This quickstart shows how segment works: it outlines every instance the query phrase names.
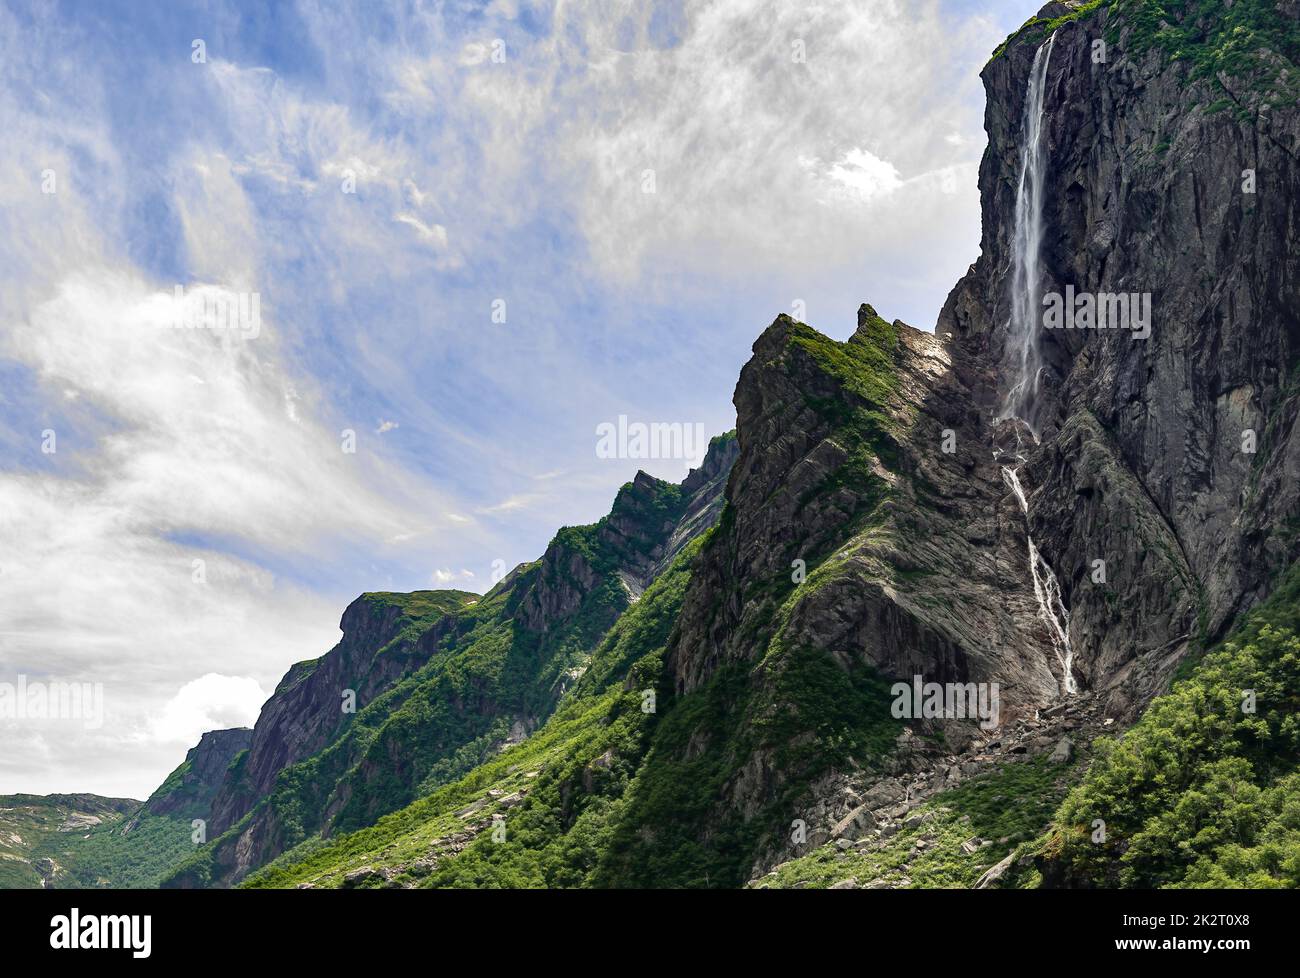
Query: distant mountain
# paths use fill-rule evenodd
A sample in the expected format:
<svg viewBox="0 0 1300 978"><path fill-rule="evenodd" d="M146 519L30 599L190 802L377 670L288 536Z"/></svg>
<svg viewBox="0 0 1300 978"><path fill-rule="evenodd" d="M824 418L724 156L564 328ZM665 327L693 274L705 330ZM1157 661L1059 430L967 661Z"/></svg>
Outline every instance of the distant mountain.
<svg viewBox="0 0 1300 978"><path fill-rule="evenodd" d="M141 806L141 802L129 799L107 798L91 794L59 794L44 796L18 794L0 796L0 888L40 888L57 886L59 881L68 879L70 858L63 855L66 851L80 848L67 839L87 840L93 833L110 831Z"/></svg>
<svg viewBox="0 0 1300 978"><path fill-rule="evenodd" d="M0 887L70 888L75 887L150 888L159 886L167 871L194 850L197 822L207 822L213 798L233 760L248 747L253 731L239 728L208 732L148 800L110 799L88 794L36 796L24 795L0 796Z"/></svg>

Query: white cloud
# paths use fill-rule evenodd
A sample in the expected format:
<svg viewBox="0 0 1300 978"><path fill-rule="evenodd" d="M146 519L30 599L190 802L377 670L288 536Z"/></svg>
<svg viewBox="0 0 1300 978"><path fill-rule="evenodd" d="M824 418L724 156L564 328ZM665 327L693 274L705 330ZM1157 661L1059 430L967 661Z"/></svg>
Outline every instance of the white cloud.
<svg viewBox="0 0 1300 978"><path fill-rule="evenodd" d="M179 719L187 698L164 711L162 721L146 723L158 695L204 670L248 674L247 684L272 686L289 662L318 655L334 643L339 603L278 582L272 572L225 549L230 542L273 554L310 555L333 561L350 546L378 555L394 540L413 550L429 546L440 524L426 504L438 494L395 468L363 442L355 455L342 453L338 435L318 418L323 406L280 366L273 329L252 340L218 329L169 329L170 299L129 272L101 269L73 274L5 335L1 353L30 368L51 389L76 392L78 414L61 434L51 473L0 471L0 538L6 558L0 580L0 604L8 609L0 641L0 673L16 672L35 661L55 680L105 683L109 717L104 733L49 729L50 750L57 757L26 785L69 788L65 767L91 750L86 741L130 735L153 746L130 755L144 766L166 755L157 739L191 729ZM139 794L159 775L157 766L147 775L118 774ZM106 430L88 439L96 416L105 418ZM0 759L0 774L11 763L26 767L27 759ZM204 561L202 581L195 581L193 561Z"/></svg>
<svg viewBox="0 0 1300 978"><path fill-rule="evenodd" d="M466 569L456 572L447 567L440 569L435 569L432 576L433 581L440 586L446 585L456 581L465 582L473 580L476 576L474 572Z"/></svg>
<svg viewBox="0 0 1300 978"><path fill-rule="evenodd" d="M395 220L415 229L421 241L429 245L439 252L445 251L448 246L448 238L446 228L438 224L427 224L411 214L400 213L395 216Z"/></svg>
<svg viewBox="0 0 1300 978"><path fill-rule="evenodd" d="M6 371L34 385L35 405L0 397L0 435L32 449L0 462L0 683L24 674L35 680L103 684L105 721L98 730L59 721L0 721L0 792L73 790L145 797L206 727L250 722L261 700L292 662L321 655L337 641L339 612L355 593L384 579L375 566L359 568L360 585L299 584L292 567L347 568L360 553L368 563L407 560L420 567L431 548L451 545L453 499L389 458L320 381L298 369L292 335L281 324L297 294L264 277L268 257L285 243L266 234L245 183L262 178L289 194L321 192L279 153L178 146L166 190L183 238L177 242L201 283L156 281L127 254L132 243L117 238L121 190L138 179L115 152L85 64L58 78L5 42L0 49L0 116L15 152L0 155L0 203L12 232L0 237L0 357ZM260 292L263 327L255 339L216 329L170 329L172 285ZM43 77L61 95L31 106L8 80L15 71ZM348 136L327 143L325 158L385 160L385 154ZM44 196L29 172L32 160L49 161L61 174L59 194ZM58 430L57 453L44 458L36 448L46 426ZM266 72L229 72L266 97ZM275 105L249 98L247 122L263 122ZM361 430L355 455L342 452L340 430ZM392 209L364 221L388 235ZM15 36L0 9L0 39ZM346 123L346 116L325 111L322 118Z"/></svg>
<svg viewBox="0 0 1300 978"><path fill-rule="evenodd" d="M752 0L686 5L682 43L665 50L647 46L625 54L612 41L623 22L580 6L566 7L556 36L592 52L581 80L559 84L559 96L576 103L575 121L558 132L549 158L572 172L580 183L582 227L601 266L614 275L672 274L686 268L720 276L863 262L904 249L921 238L945 199L910 178L944 164L975 163L983 134L955 91L963 84L974 99L980 95L973 75L958 81L953 66L987 54L987 25L970 25L942 12L938 4L830 2L811 6ZM643 25L651 10L631 4L617 7L624 18ZM656 194L640 193L640 173L655 169ZM969 243L956 242L954 268L969 262ZM827 184L850 193L858 208L840 207L844 193L827 193ZM793 40L805 41L806 62L792 58ZM801 160L833 161L810 174ZM975 205L974 184L963 188L967 206Z"/></svg>
<svg viewBox="0 0 1300 978"><path fill-rule="evenodd" d="M864 201L880 195L888 195L904 185L894 164L873 155L870 151L854 148L847 152L842 160L834 164L827 172L829 177L842 185Z"/></svg>
<svg viewBox="0 0 1300 978"><path fill-rule="evenodd" d="M206 731L253 725L267 696L255 679L247 677L235 677L209 673L184 685L164 706L158 715L151 720L150 731L154 740L192 747Z"/></svg>
<svg viewBox="0 0 1300 978"><path fill-rule="evenodd" d="M509 497L491 506L479 507L476 512L483 515L506 513L525 509L545 498L541 494L531 493L521 493Z"/></svg>

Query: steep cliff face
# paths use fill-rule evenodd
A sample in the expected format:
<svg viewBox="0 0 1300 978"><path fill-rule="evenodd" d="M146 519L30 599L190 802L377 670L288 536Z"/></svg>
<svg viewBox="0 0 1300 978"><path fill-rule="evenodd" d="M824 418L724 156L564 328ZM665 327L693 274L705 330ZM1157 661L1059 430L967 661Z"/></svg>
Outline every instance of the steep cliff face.
<svg viewBox="0 0 1300 978"><path fill-rule="evenodd" d="M767 822L767 834L749 832L757 873L802 849L779 835L780 812L828 834L867 821L891 830L910 808L995 764L1053 752L1057 737L1133 720L1164 689L1180 660L1218 639L1297 556L1297 280L1295 3L1160 5L1119 0L1048 5L985 69L990 145L981 169L984 251L942 310L937 342L898 324L883 330L868 307L857 335L841 348L780 320L757 343L736 392L740 449L721 526L695 568L669 658L678 694L708 697L719 682L743 690L723 697L732 719L700 722L676 747L680 763L716 750L728 773L703 824ZM916 730L942 735L942 746L904 744L876 759L851 750L853 722L829 731L830 698L803 701L791 676L819 666L824 656L850 677L862 667L892 677L998 683L1003 691L1000 736L989 740L969 725L922 723ZM1068 292L1150 295L1152 331L1044 329L1042 298ZM1015 322L1017 290L1030 293L1030 315ZM806 560L807 580L790 582L791 566ZM814 758L785 748L817 743ZM1034 394L1014 399L1017 381Z"/></svg>
<svg viewBox="0 0 1300 978"><path fill-rule="evenodd" d="M229 885L307 837L365 826L493 756L504 745L522 740L550 714L616 620L637 599L678 550L708 528L735 452L734 436L715 438L702 466L678 486L641 474L621 489L608 516L593 526L562 528L539 561L517 568L484 597L456 591L363 595L344 613L341 644L321 659L293 666L259 716L249 750L228 772L214 805L213 842L173 875L170 885Z"/></svg>
<svg viewBox="0 0 1300 978"><path fill-rule="evenodd" d="M1298 554L1294 530L1300 481L1296 370L1300 356L1300 189L1296 3L1164 4L1117 0L1108 4L1049 4L986 68L988 150L980 171L984 234L980 259L952 293L938 327L954 344L954 354L1007 364L1017 191L1025 131L1025 98L1036 53L1048 47L1041 125L1046 161L1043 192L1042 293L1149 294L1152 314L1150 338L1136 340L1129 330L1038 330L1044 368L1036 412L1044 435L1025 468L1034 536L1061 579L1081 684L1102 691L1112 712L1129 718L1159 689L1182 654L1220 636Z"/></svg>
<svg viewBox="0 0 1300 978"><path fill-rule="evenodd" d="M215 835L227 830L273 789L278 772L320 751L340 733L352 715L344 711L344 691L352 690L358 703L367 703L403 676L412 672L426 661L415 639L479 596L461 591L430 591L401 595L376 593L359 596L345 611L339 624L344 638L322 658L293 665L261 711L240 767L223 780L212 807L212 829Z"/></svg>
<svg viewBox="0 0 1300 978"><path fill-rule="evenodd" d="M217 794L224 784L231 765L239 755L250 747L254 732L247 728L232 728L204 733L198 744L188 752L183 763L145 803L144 808L147 813L155 816L182 815L214 821L212 810Z"/></svg>
<svg viewBox="0 0 1300 978"><path fill-rule="evenodd" d="M1000 679L1008 686L1010 708L1050 700L1059 688L1049 644L1035 613L1036 602L1022 569L1027 566L1023 529L989 451L990 429L978 403L984 376L955 369L949 352L930 334L882 320L870 306L862 307L856 334L840 345L782 316L759 338L735 392L741 453L730 480L728 515L695 570L670 658L681 694L701 688L719 665L757 660L776 636L789 645L823 650L846 667L857 661L887 675L908 676L919 671L938 682Z"/></svg>

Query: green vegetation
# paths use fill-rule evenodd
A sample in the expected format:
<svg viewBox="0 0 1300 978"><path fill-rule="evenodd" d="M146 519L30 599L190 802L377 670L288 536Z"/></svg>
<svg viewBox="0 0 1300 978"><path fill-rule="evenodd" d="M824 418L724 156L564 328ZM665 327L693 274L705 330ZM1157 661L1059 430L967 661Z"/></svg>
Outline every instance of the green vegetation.
<svg viewBox="0 0 1300 978"><path fill-rule="evenodd" d="M1300 603L1300 567L1289 570L1273 597L1251 613L1231 638L1205 656L1169 694L1156 700L1137 724L1120 739L1098 741L1098 757L1080 786L1070 794L1057 815L1055 830L1039 844L1048 878L1055 874L1075 885L1154 887L1300 887ZM1105 842L1092 842L1096 819L1105 822ZM1253 694L1254 712L1244 710Z"/></svg>
<svg viewBox="0 0 1300 978"><path fill-rule="evenodd" d="M281 857L245 882L250 887L293 885L300 882L336 886L347 872L365 865L400 867L400 879L444 886L581 886L591 881L602 840L623 811L622 797L644 753L656 713L642 712L643 690L656 688L662 679L664 646L682 603L691 563L705 542L703 537L690 544L621 618L591 656L591 664L548 721L523 743L506 748L467 775L365 829L324 842L314 839ZM496 844L487 833L458 855L438 862L437 871L417 864L439 850L440 839L466 832L467 821L488 820L499 808L499 799L526 791L525 802L508 813L508 842ZM455 813L473 807L464 819Z"/></svg>
<svg viewBox="0 0 1300 978"><path fill-rule="evenodd" d="M1221 73L1233 78L1256 78L1256 88L1270 88L1279 83L1288 87L1292 105L1296 92L1295 64L1300 61L1300 22L1281 13L1275 0L1238 0L1230 5L1219 0L1113 0L1116 11L1133 28L1129 43L1134 54L1157 48L1172 60L1189 62L1193 68L1192 77L1216 80ZM1279 58L1291 62L1289 80L1279 79L1284 66L1277 63ZM1270 51L1275 58L1261 56Z"/></svg>
<svg viewBox="0 0 1300 978"><path fill-rule="evenodd" d="M1039 44L1064 24L1083 18L1111 4L1114 0L1088 0L1069 13L1053 18L1044 18L1032 17L1004 41L995 51L990 59L990 63L998 58L1013 44L1024 38Z"/></svg>
<svg viewBox="0 0 1300 978"><path fill-rule="evenodd" d="M60 888L83 887L156 888L170 867L193 850L191 819L205 802L195 789L181 782L187 766L183 764L152 797L174 796L176 807L158 816L135 800L102 798L92 795L0 796L0 888Z"/></svg>
<svg viewBox="0 0 1300 978"><path fill-rule="evenodd" d="M215 877L217 861L255 817L273 819L281 847L291 848L318 832L333 798L346 798L332 825L343 831L359 828L474 768L494 754L516 720L549 715L569 674L577 670L628 601L617 580L604 579L563 626L544 636L530 631L513 619L521 594L543 571L536 564L517 578L512 587L498 590L459 613L424 665L360 708L336 739L320 752L281 771L272 792L258 802L253 812L177 869L175 876L206 883ZM422 633L418 624L408 635L411 643ZM377 654L393 654L393 643Z"/></svg>
<svg viewBox="0 0 1300 978"><path fill-rule="evenodd" d="M74 881L71 852L90 833L117 830L128 815L140 806L138 800L106 798L89 794L39 796L20 794L0 797L0 888L42 888L48 878L54 886ZM92 876L83 885L98 885L99 881Z"/></svg>
<svg viewBox="0 0 1300 978"><path fill-rule="evenodd" d="M734 886L743 881L755 848L773 825L770 817L745 820L718 811L723 785L741 759L762 748L771 751L780 770L811 773L852 755L865 761L883 754L896 736L898 724L888 718L888 684L864 672L849 677L824 654L773 655L781 664L761 667L776 673L758 695L749 695L743 669L725 669L704 689L675 701L664 674L663 649L684 595L690 563L704 543L703 537L684 552L620 621L593 657L591 668L552 717L537 733L462 778L369 828L323 843L315 840L276 861L248 880L247 886L337 885L347 872L365 866L399 866L398 881L419 879L425 886ZM488 819L498 809L493 801L523 789L528 793L522 804L507 813L508 840L501 844L484 831L463 851L440 861L435 869L413 867L446 837L466 829L455 811L478 804L471 818ZM763 812L783 823L806 782L802 775L776 794ZM655 690L655 712L642 710L645 690ZM703 821L720 819L717 832L702 832ZM692 754L692 742L708 740L701 754Z"/></svg>
<svg viewBox="0 0 1300 978"><path fill-rule="evenodd" d="M804 394L805 403L831 426L833 440L847 453L847 460L833 470L822 483L807 490L803 502L834 498L839 488L852 488L857 507L833 538L801 541L801 557L816 558L837 547L868 520L888 493L885 483L878 474L878 466L897 468L899 456L900 423L887 410L898 384L895 359L899 341L896 327L879 316L871 306L864 306L861 326L851 338L841 344L802 324L789 321L790 349L808 356L824 380ZM829 389L824 379L834 381Z"/></svg>
<svg viewBox="0 0 1300 978"><path fill-rule="evenodd" d="M55 880L56 888L107 886L115 888L157 888L170 869L194 850L190 818L176 813L156 816L142 810L123 822L96 827L82 835L65 833L49 838L35 855L51 857L66 872Z"/></svg>
<svg viewBox="0 0 1300 978"><path fill-rule="evenodd" d="M994 52L991 62L1001 56L1009 46L1022 40L1038 44L1062 25L1107 9L1108 17L1105 39L1109 46L1125 42L1127 54L1137 56L1156 48L1171 61L1190 63L1192 79L1205 79L1231 97L1215 100L1206 112L1218 112L1233 105L1245 113L1219 76L1246 81L1252 91L1262 94L1266 103L1276 106L1295 106L1300 98L1300 79L1295 68L1300 62L1300 22L1282 13L1276 0L1153 0L1090 0L1066 15L1051 19L1031 18ZM1121 31L1124 27L1131 29L1126 39Z"/></svg>
<svg viewBox="0 0 1300 978"><path fill-rule="evenodd" d="M475 593L450 589L407 593L375 592L363 594L360 599L375 610L394 609L400 616L398 630L392 639L375 653L377 657L396 650L407 649L430 627L446 616L458 612L477 603L481 597Z"/></svg>
<svg viewBox="0 0 1300 978"><path fill-rule="evenodd" d="M722 667L703 688L679 699L657 729L647 759L630 789L627 815L612 836L596 885L692 887L733 887L742 884L759 849L798 815L809 786L819 775L837 767L872 765L889 751L901 725L890 717L888 683L865 667L847 673L824 652L800 649L783 652L776 642L753 672L744 663ZM742 769L758 780L748 786L749 813L723 802L726 790Z"/></svg>

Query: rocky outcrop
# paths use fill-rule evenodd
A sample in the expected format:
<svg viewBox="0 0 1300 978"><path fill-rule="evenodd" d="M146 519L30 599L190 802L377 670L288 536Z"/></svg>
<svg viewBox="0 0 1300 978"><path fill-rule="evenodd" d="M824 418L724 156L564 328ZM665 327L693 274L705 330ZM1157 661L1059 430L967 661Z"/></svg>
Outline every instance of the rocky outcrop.
<svg viewBox="0 0 1300 978"><path fill-rule="evenodd" d="M342 699L345 689L354 691L357 703L366 703L401 677L415 670L425 660L414 642L416 635L401 636L413 626L436 627L443 615L478 597L467 592L447 591L399 595L367 594L357 598L345 611L339 624L344 638L323 658L293 665L259 715L242 763L227 775L212 805L212 833L223 833L271 791L281 770L320 751L340 732L352 715L344 712ZM428 598L433 609L422 615L416 600Z"/></svg>
<svg viewBox="0 0 1300 978"><path fill-rule="evenodd" d="M1063 772L1072 759L1074 740L1084 743L1114 729L1115 718L1105 716L1100 703L1090 693L1083 693L1030 716L1022 716L989 734L979 734L954 752L905 730L900 736L885 775L862 772L837 773L816 786L816 800L805 813L809 829L806 841L797 844L788 839L755 863L749 885L759 885L764 874L776 874L784 861L808 855L824 844L859 854L882 851L901 831L921 827L932 819L937 799L972 779L996 773L1009 765L1029 763L1040 757ZM904 865L879 878L861 878L854 883L857 888L903 888L912 884ZM974 888L995 888L1019 856L1015 851L993 865L977 881ZM964 853L986 850L997 853L997 841L974 838L962 843ZM920 842L932 846L938 841L922 834Z"/></svg>
<svg viewBox="0 0 1300 978"><path fill-rule="evenodd" d="M943 343L902 323L884 324L870 307L863 307L859 330L843 347L782 316L757 341L736 390L740 452L728 489L730 509L715 543L704 552L691 583L670 659L680 693L700 688L718 666L762 654L777 607L789 601L782 623L786 643L815 648L843 663L865 662L884 674L939 682L998 681L1007 692L1003 707L1016 710L1057 696L1050 646L1036 614L1022 524L991 453L992 432L980 406L982 372L958 370ZM858 370L839 375L830 365L837 354L853 357L855 347L880 356L877 392L861 389ZM877 427L871 444L854 443L862 422ZM808 576L796 584L800 561Z"/></svg>
<svg viewBox="0 0 1300 978"><path fill-rule="evenodd" d="M248 748L252 741L253 731L248 728L232 728L204 733L197 745L189 751L180 769L145 804L144 808L150 815L163 816L183 811L189 815L196 804L205 810L193 817L210 817L209 805L222 785L231 764L240 753Z"/></svg>
<svg viewBox="0 0 1300 978"><path fill-rule="evenodd" d="M563 529L546 549L536 576L520 602L515 618L526 628L542 633L564 625L608 574L615 574L630 600L636 600L685 545L713 525L721 511L726 477L738 452L735 437L729 434L713 439L700 468L692 470L681 485L670 484L641 472L619 491L609 515L593 527Z"/></svg>

